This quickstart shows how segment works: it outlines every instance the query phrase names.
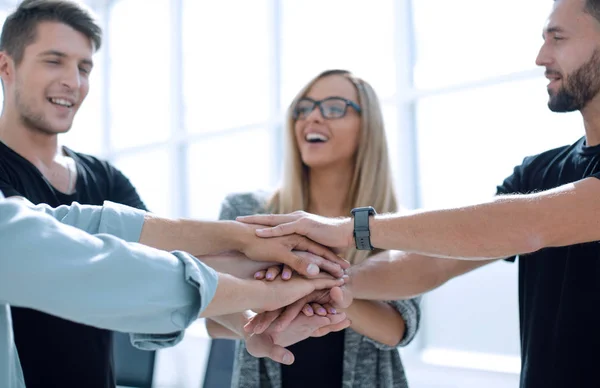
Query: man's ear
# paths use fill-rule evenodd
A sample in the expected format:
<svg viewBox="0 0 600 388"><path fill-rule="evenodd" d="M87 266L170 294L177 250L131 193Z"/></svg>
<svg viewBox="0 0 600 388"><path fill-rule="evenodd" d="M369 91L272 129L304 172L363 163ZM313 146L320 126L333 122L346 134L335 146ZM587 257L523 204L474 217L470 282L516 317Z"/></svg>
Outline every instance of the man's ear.
<svg viewBox="0 0 600 388"><path fill-rule="evenodd" d="M14 77L15 70L14 62L11 56L10 56L4 51L0 51L0 77L4 84L11 81Z"/></svg>

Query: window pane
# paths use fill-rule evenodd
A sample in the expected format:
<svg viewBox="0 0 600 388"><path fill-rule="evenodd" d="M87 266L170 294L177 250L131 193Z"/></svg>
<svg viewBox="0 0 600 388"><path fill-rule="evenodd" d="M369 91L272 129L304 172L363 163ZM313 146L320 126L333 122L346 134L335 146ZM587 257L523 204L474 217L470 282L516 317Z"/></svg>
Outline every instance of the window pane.
<svg viewBox="0 0 600 388"><path fill-rule="evenodd" d="M170 217L174 216L174 210L172 206L172 201L176 199L175 195L176 191L172 190L173 185L170 179L172 175L173 168L169 156L168 148L160 148L154 150L117 156L115 162L115 166L121 170L130 180L132 184L136 187L138 193L150 211L158 215Z"/></svg>
<svg viewBox="0 0 600 388"><path fill-rule="evenodd" d="M453 206L487 199L495 194L495 187L511 174L514 166L520 163L525 156L574 142L584 134L579 114L554 114L547 109L546 79L536 79L507 83L484 88L425 98L417 103L417 119L421 198L423 208ZM486 267L473 274L458 278L429 294L424 305L426 319L424 327L427 346L515 355L519 354L517 265L501 262Z"/></svg>
<svg viewBox="0 0 600 388"><path fill-rule="evenodd" d="M211 219L216 219L219 214L220 205L226 195L231 193L270 189L271 163L276 163L271 158L271 148L269 131L265 129L253 129L232 134L208 138L190 146L188 157L188 163L190 196L189 194L191 216L196 218Z"/></svg>
<svg viewBox="0 0 600 388"><path fill-rule="evenodd" d="M282 105L287 106L299 90L311 79L324 70L336 68L349 70L372 84L382 100L395 93L394 5L393 0L380 0L371 2L366 6L364 0L304 0L302 1L282 1Z"/></svg>
<svg viewBox="0 0 600 388"><path fill-rule="evenodd" d="M103 54L100 52L94 56L95 67L90 75L89 84L90 82L89 92L84 102L75 117L73 126L69 132L62 136L61 142L76 151L96 155L100 155L102 151L103 133L104 127L102 95L104 86L103 61Z"/></svg>
<svg viewBox="0 0 600 388"><path fill-rule="evenodd" d="M397 177L399 176L400 158L398 152L399 147L398 143L399 139L398 132L399 131L397 117L397 109L395 105L391 104L384 104L382 107L386 138L388 146L388 153L395 185L398 185Z"/></svg>
<svg viewBox="0 0 600 388"><path fill-rule="evenodd" d="M412 2L414 13L414 22L417 59L414 75L417 88L435 88L464 81L479 79L495 75L530 69L535 67L534 61L542 42L541 36L542 28L552 6L552 1L533 1L513 0L491 3L487 1L474 0L441 1L437 0L420 0Z"/></svg>
<svg viewBox="0 0 600 388"><path fill-rule="evenodd" d="M110 103L111 117L110 126L112 145L120 148L162 141L168 138L170 131L170 76L171 72L170 61L170 19L169 0L119 0L111 7L109 23L110 57Z"/></svg>
<svg viewBox="0 0 600 388"><path fill-rule="evenodd" d="M269 0L232 0L210 1L183 0L183 66L185 117L186 127L190 132L211 131L258 123L267 122L269 113L270 67L270 50L271 40L269 26Z"/></svg>

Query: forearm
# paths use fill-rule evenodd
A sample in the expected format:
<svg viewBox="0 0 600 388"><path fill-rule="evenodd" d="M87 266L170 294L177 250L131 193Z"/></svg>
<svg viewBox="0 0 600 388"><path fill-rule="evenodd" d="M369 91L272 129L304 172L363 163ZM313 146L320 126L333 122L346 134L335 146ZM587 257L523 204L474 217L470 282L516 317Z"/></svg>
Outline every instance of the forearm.
<svg viewBox="0 0 600 388"><path fill-rule="evenodd" d="M400 313L392 306L384 302L361 300L356 300L346 309L341 311L346 313L348 319L352 322L350 327L355 331L376 341L392 347L396 346L400 342L404 336L406 324Z"/></svg>
<svg viewBox="0 0 600 388"><path fill-rule="evenodd" d="M354 298L372 300L394 300L411 298L437 288L449 280L476 268L480 267L493 261L469 261L431 257L399 251L389 251L378 254L347 270L349 277L348 285Z"/></svg>
<svg viewBox="0 0 600 388"><path fill-rule="evenodd" d="M375 247L385 249L397 249L434 256L478 260L507 257L532 252L547 246L564 245L586 240L585 233L590 233L589 240L598 237L596 217L584 228L577 228L579 232L573 232L573 225L578 223L575 215L580 214L581 210L577 210L577 194L562 187L548 192L525 195L515 195L499 196L488 202L460 208L417 212L400 216L379 216L371 220L372 243Z"/></svg>
<svg viewBox="0 0 600 388"><path fill-rule="evenodd" d="M164 250L182 250L190 253L197 257L234 250L239 250L242 246L243 239L249 235L253 235L253 231L242 225L233 221L202 221L183 219L174 220L157 217L148 213L141 232L140 243Z"/></svg>
<svg viewBox="0 0 600 388"><path fill-rule="evenodd" d="M230 251L215 255L198 256L197 259L219 272L226 273L242 279L248 279L253 278L255 273L278 264L271 262L262 262L250 260L244 255L238 252Z"/></svg>
<svg viewBox="0 0 600 388"><path fill-rule="evenodd" d="M252 311L247 310L243 312L214 317L206 320L206 325L209 335L213 338L241 339L245 339L245 333L243 329L244 325L249 321L249 319L255 315Z"/></svg>
<svg viewBox="0 0 600 388"><path fill-rule="evenodd" d="M202 313L200 317L211 317L219 322L220 316L239 313L248 309L260 309L261 304L266 296L266 288L268 285L261 281L240 279L227 274L218 273L218 285L214 296L211 302Z"/></svg>
<svg viewBox="0 0 600 388"><path fill-rule="evenodd" d="M209 318L207 318L205 322L206 328L208 333L211 338L231 339L234 340L242 338L236 333L215 321Z"/></svg>

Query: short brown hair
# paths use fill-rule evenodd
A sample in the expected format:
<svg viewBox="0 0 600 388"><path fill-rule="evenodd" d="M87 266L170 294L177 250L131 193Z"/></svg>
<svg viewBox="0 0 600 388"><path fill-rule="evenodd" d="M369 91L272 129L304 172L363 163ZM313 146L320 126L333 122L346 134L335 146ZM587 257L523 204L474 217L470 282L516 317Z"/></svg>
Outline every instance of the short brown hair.
<svg viewBox="0 0 600 388"><path fill-rule="evenodd" d="M90 12L72 0L24 0L19 5L16 10L6 18L0 37L0 49L12 57L17 65L22 61L26 47L35 41L38 25L43 22L56 22L64 24L83 34L91 40L96 51L100 48L102 40L102 30Z"/></svg>

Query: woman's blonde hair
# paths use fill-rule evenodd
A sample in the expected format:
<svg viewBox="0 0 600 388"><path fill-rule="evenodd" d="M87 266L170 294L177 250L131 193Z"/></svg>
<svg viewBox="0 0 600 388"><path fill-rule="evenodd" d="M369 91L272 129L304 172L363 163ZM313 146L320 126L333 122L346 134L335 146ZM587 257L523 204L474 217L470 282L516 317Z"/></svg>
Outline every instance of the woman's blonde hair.
<svg viewBox="0 0 600 388"><path fill-rule="evenodd" d="M373 88L365 81L344 70L329 70L321 73L312 80L298 93L287 110L285 138L285 157L282 183L269 202L268 209L274 213L289 213L299 210L307 210L309 203L309 168L302 161L299 149L294 134L294 127L295 121L293 113L296 105L306 94L317 81L326 77L336 75L345 77L353 84L357 91L358 97L358 103L361 108L361 118L360 139L355 158L355 166L347 203L344 204L349 216L351 208L363 206L373 206L378 213L396 212L398 208L394 190L381 107L377 96ZM361 251L351 248L344 257L353 264L363 261L372 252L366 251Z"/></svg>

